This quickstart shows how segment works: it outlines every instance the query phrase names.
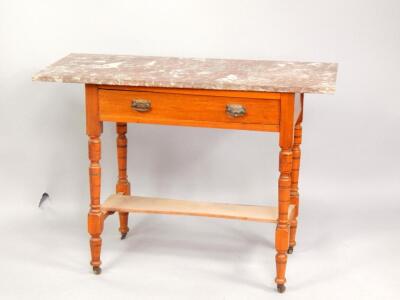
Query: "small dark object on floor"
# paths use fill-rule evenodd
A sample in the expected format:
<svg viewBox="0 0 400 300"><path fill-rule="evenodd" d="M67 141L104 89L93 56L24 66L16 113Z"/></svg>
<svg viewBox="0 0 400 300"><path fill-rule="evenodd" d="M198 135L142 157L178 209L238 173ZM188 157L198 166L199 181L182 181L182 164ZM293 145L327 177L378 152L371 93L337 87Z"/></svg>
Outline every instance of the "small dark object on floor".
<svg viewBox="0 0 400 300"><path fill-rule="evenodd" d="M290 246L287 251L288 254L292 254L294 249L293 246Z"/></svg>
<svg viewBox="0 0 400 300"><path fill-rule="evenodd" d="M127 234L128 233L122 233L121 236L121 240L124 240L126 238Z"/></svg>
<svg viewBox="0 0 400 300"><path fill-rule="evenodd" d="M43 192L41 199L40 199L38 207L40 208L44 201L45 202L48 198L49 200L49 194L45 192L44 194Z"/></svg>
<svg viewBox="0 0 400 300"><path fill-rule="evenodd" d="M98 275L101 274L102 269L100 268L102 267L94 266L93 269L94 274Z"/></svg>
<svg viewBox="0 0 400 300"><path fill-rule="evenodd" d="M277 287L278 292L280 293L284 293L286 289L285 285L283 284L278 284Z"/></svg>

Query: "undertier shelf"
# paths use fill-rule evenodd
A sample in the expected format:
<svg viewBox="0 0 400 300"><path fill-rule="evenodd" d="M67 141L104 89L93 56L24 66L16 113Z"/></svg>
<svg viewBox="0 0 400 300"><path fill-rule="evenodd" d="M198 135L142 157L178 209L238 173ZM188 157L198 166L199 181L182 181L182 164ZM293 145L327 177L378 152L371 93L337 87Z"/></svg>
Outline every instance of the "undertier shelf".
<svg viewBox="0 0 400 300"><path fill-rule="evenodd" d="M160 214L185 215L192 216L197 216L244 220L262 222L277 223L278 217L278 208L270 206L248 205L218 203L206 202L182 200L167 199L151 197L131 196L117 194L111 196L105 201L101 207L104 212L120 212L137 213ZM288 215L291 220L294 206L290 204Z"/></svg>

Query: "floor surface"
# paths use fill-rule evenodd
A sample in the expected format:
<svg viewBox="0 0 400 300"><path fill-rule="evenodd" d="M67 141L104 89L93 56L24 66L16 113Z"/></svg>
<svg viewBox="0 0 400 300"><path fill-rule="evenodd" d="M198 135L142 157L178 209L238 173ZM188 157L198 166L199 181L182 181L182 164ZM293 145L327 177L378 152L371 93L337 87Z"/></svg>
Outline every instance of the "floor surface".
<svg viewBox="0 0 400 300"><path fill-rule="evenodd" d="M274 258L274 225L268 224L192 217L145 215L130 215L131 230L126 240L119 240L117 219L115 215L106 220L102 251L103 273L99 276L92 274L89 264L88 237L86 231L86 212L68 207L61 207L52 202L48 203L41 209L33 207L25 209L2 211L0 229L2 240L0 250L1 277L0 282L0 299L128 299L231 299L398 299L400 270L398 209L379 206L377 201L376 208L347 205L346 209L338 210L333 200L319 203L316 196L308 195L309 201L304 203L299 224L298 245L288 261L286 294L276 294L274 282L275 271ZM362 199L373 204L372 199ZM359 203L361 199L354 199Z"/></svg>

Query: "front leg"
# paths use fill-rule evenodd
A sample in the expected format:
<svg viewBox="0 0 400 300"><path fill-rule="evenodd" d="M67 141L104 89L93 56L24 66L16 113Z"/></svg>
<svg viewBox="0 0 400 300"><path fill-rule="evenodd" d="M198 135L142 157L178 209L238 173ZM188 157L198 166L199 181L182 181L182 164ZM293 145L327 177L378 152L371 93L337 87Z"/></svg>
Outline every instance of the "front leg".
<svg viewBox="0 0 400 300"><path fill-rule="evenodd" d="M286 278L285 278L287 258L287 253L289 245L289 232L288 209L290 201L290 196L291 178L290 174L292 161L292 149L282 148L280 154L280 162L279 167L280 171L279 184L279 214L278 223L276 229L275 245L277 253L276 256L276 268L277 272L275 282L276 280L278 291L281 293L285 291L285 286Z"/></svg>
<svg viewBox="0 0 400 300"><path fill-rule="evenodd" d="M90 136L89 141L89 151L90 165L89 169L90 183L90 210L88 216L88 231L91 236L90 240L91 256L91 264L93 267L94 274L101 274L101 269L100 267L101 263L100 256L102 241L100 236L103 230L103 215L100 208L100 199L101 177L101 167L99 162L101 155L101 142L99 136Z"/></svg>
<svg viewBox="0 0 400 300"><path fill-rule="evenodd" d="M286 276L285 278L287 259L287 253L289 246L289 226L288 211L290 202L291 182L292 160L293 154L292 150L293 146L293 126L294 106L295 94L281 94L281 110L280 125L279 144L281 149L279 159L279 170L280 174L278 188L278 216L275 239L275 247L277 252L276 257L276 276L275 281L277 285L278 292L283 293L285 290Z"/></svg>
<svg viewBox="0 0 400 300"><path fill-rule="evenodd" d="M89 138L89 156L90 164L89 168L90 190L90 210L88 216L88 231L90 235L91 263L95 274L101 274L100 264L101 265L100 255L102 243L102 240L100 236L103 230L103 225L104 217L101 210L100 201L101 177L101 168L100 164L101 154L101 143L100 136L102 132L102 122L100 122L98 108L98 89L96 85L85 85L86 99L86 131Z"/></svg>

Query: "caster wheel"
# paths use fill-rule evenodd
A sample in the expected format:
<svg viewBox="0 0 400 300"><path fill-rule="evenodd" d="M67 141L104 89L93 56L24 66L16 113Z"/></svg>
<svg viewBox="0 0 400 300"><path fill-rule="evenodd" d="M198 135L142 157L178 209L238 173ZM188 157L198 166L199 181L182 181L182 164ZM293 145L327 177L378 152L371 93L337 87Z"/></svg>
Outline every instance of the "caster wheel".
<svg viewBox="0 0 400 300"><path fill-rule="evenodd" d="M292 254L294 249L293 246L290 246L287 251L288 254Z"/></svg>
<svg viewBox="0 0 400 300"><path fill-rule="evenodd" d="M94 265L93 270L94 274L98 275L101 274L102 269L100 268L102 267L95 267Z"/></svg>
<svg viewBox="0 0 400 300"><path fill-rule="evenodd" d="M277 291L280 293L284 293L286 289L285 285L283 284L278 284L277 287Z"/></svg>
<svg viewBox="0 0 400 300"><path fill-rule="evenodd" d="M127 234L128 233L122 233L121 236L121 240L124 240L126 238Z"/></svg>

